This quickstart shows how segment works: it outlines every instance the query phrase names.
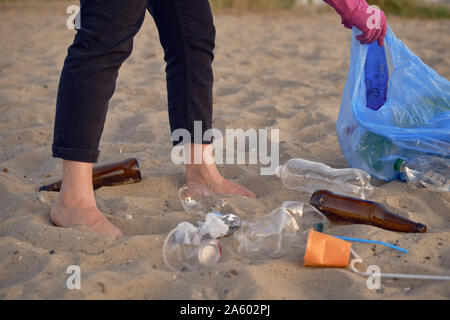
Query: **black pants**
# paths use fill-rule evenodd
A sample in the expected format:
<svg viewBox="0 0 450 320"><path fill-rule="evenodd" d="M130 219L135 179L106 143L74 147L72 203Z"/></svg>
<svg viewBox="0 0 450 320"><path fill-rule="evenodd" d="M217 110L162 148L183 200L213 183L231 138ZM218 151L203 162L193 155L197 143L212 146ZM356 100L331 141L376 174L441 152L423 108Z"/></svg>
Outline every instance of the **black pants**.
<svg viewBox="0 0 450 320"><path fill-rule="evenodd" d="M54 157L83 162L97 162L99 154L98 147L103 129L109 101L113 94L119 68L131 53L134 37L141 27L147 9L152 15L157 26L166 64L166 74L169 116L171 130L180 129L188 129L193 140L194 121L202 121L203 132L211 128L212 116L212 95L213 75L212 71L213 51L215 43L215 31L212 14L208 0L81 0L81 27L77 32L73 43L69 48L60 79L58 92L52 150ZM173 141L175 145L181 141Z"/></svg>

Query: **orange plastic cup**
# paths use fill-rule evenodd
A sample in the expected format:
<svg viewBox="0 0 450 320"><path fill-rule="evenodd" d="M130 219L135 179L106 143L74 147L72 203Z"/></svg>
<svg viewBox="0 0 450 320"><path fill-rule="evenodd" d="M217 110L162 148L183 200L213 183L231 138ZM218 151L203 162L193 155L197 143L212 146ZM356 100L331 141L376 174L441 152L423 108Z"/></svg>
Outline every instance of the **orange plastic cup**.
<svg viewBox="0 0 450 320"><path fill-rule="evenodd" d="M312 230L309 231L304 258L304 266L340 267L348 267L349 262L351 243L333 236Z"/></svg>

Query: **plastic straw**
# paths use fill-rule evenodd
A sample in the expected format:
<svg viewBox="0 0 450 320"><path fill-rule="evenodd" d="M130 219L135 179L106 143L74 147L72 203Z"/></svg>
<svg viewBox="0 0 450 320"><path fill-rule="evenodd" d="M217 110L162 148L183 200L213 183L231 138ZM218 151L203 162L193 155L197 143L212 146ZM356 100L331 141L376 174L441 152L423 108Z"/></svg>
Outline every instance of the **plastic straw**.
<svg viewBox="0 0 450 320"><path fill-rule="evenodd" d="M334 235L334 236L343 240L358 242L369 243L380 244L399 251L406 253L408 253L408 250L404 249L388 243L380 241L375 240L371 240L354 238L338 236Z"/></svg>
<svg viewBox="0 0 450 320"><path fill-rule="evenodd" d="M383 273L379 273L378 276L382 277L393 278L413 279L424 280L433 280L450 281L450 276L434 275L429 275L407 274L384 273ZM350 269L351 267L352 271L363 276L365 276L369 277L375 274L372 273L364 272L359 271L355 266L356 263L363 263L363 261L357 253L352 249L350 249L351 252L355 259L351 260L350 265Z"/></svg>

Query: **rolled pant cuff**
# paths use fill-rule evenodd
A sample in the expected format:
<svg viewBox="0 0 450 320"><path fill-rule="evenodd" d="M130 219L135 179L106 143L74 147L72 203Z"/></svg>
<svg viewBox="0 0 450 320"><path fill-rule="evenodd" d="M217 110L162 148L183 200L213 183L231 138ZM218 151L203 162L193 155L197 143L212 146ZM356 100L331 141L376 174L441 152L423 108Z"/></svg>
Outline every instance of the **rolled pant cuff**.
<svg viewBox="0 0 450 320"><path fill-rule="evenodd" d="M69 160L74 161L90 163L97 163L100 151L98 150L91 150L75 148L70 148L58 146L53 143L52 148L53 157L57 158L61 158L65 160Z"/></svg>
<svg viewBox="0 0 450 320"><path fill-rule="evenodd" d="M185 140L187 139L172 140L172 143L174 147L177 146L181 146L188 143L192 143L207 144L211 144L214 142L215 138L216 137L213 137L209 140L202 140L198 141L194 140L194 138L189 139Z"/></svg>

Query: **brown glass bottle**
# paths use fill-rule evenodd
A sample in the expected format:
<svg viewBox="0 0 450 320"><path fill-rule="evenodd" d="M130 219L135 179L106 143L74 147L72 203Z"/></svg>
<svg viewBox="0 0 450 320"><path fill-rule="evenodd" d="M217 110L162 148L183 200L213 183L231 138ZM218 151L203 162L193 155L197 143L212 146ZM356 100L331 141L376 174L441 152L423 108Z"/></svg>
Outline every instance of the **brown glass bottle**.
<svg viewBox="0 0 450 320"><path fill-rule="evenodd" d="M93 171L93 190L97 189L103 186L111 186L135 183L141 181L142 179L140 172L138 163L136 158L130 158L123 161L94 166ZM38 191L54 191L59 192L62 184L62 180L40 187Z"/></svg>
<svg viewBox="0 0 450 320"><path fill-rule="evenodd" d="M318 190L313 193L310 200L310 204L314 206L331 220L338 222L344 221L359 224L366 224L393 231L416 233L422 233L426 232L426 226L412 221L395 214L389 211L379 203L346 196L334 193L327 190Z"/></svg>

